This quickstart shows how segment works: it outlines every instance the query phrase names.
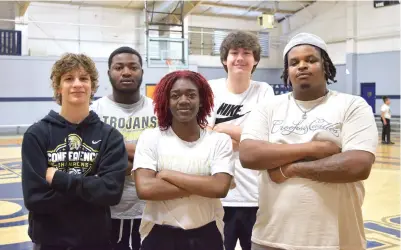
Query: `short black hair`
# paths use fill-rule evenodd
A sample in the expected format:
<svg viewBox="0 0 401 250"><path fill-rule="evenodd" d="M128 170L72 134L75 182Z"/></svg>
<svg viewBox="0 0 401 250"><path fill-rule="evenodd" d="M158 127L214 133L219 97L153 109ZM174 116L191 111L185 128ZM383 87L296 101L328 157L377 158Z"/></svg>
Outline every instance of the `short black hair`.
<svg viewBox="0 0 401 250"><path fill-rule="evenodd" d="M383 96L382 98L384 103L388 98L388 96Z"/></svg>
<svg viewBox="0 0 401 250"><path fill-rule="evenodd" d="M319 51L320 51L323 61L324 65L323 65L325 73L325 78L327 82L327 84L329 84L337 82L335 79L336 73L336 69L327 52L318 47L311 45L314 47ZM292 85L290 81L289 82L288 67L288 51L284 59L284 69L282 74L281 77L283 80L285 87L291 87Z"/></svg>
<svg viewBox="0 0 401 250"><path fill-rule="evenodd" d="M119 54L126 53L132 54L136 55L139 59L140 65L143 66L142 59L142 58L139 52L132 48L126 46L118 48L111 53L108 60L108 68L110 69L113 57Z"/></svg>

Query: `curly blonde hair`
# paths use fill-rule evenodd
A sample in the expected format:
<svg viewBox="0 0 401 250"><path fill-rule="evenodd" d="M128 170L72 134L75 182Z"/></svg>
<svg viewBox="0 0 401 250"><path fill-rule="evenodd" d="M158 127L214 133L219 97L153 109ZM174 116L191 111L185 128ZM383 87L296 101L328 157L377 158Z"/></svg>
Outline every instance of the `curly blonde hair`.
<svg viewBox="0 0 401 250"><path fill-rule="evenodd" d="M94 61L89 57L83 54L65 53L60 59L56 61L52 68L50 79L52 80L52 86L53 90L54 98L60 106L62 102L62 96L57 92L60 87L61 77L65 74L72 71L77 70L81 68L87 72L90 75L92 93L91 96L91 100L93 100L94 94L97 90L99 86L98 81L99 76Z"/></svg>

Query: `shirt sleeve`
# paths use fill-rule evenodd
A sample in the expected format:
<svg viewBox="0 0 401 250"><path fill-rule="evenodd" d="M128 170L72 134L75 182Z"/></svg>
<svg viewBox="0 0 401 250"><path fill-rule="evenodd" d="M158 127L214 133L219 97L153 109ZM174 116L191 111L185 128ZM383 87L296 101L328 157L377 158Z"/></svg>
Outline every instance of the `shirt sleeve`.
<svg viewBox="0 0 401 250"><path fill-rule="evenodd" d="M214 107L211 111L210 115L207 117L208 125L208 126L213 128L215 125L216 120L217 116L217 111L220 105L220 104L217 98L216 97L215 95L214 98Z"/></svg>
<svg viewBox="0 0 401 250"><path fill-rule="evenodd" d="M157 154L156 150L157 146L157 139L154 135L155 133L154 129L148 129L143 131L140 136L137 143L135 152L132 172L140 168L153 170L154 171L158 171L157 166Z"/></svg>
<svg viewBox="0 0 401 250"><path fill-rule="evenodd" d="M272 106L269 104L269 100L266 100L261 103L262 104L257 106L257 108L251 111L248 118L245 123L241 136L241 141L246 139L259 140L268 141L269 139L270 116L271 110L268 109Z"/></svg>
<svg viewBox="0 0 401 250"><path fill-rule="evenodd" d="M263 100L267 100L273 97L274 96L275 96L274 90L273 89L270 85L266 83L267 86L265 92L263 96Z"/></svg>
<svg viewBox="0 0 401 250"><path fill-rule="evenodd" d="M216 89L216 84L219 84L219 81L216 82L216 80L209 80L208 82L210 87L212 90L214 96L213 100L214 104L214 108L212 110L210 114L207 118L208 124L208 126L213 128L215 125L216 120L217 116L217 111L220 105L220 104L217 97L219 93L218 89Z"/></svg>
<svg viewBox="0 0 401 250"><path fill-rule="evenodd" d="M378 141L378 131L373 112L372 113L372 108L368 105L364 99L358 97L353 100L346 113L342 129L342 152L353 150L361 150L370 152L375 155L377 147Z"/></svg>
<svg viewBox="0 0 401 250"><path fill-rule="evenodd" d="M381 108L381 112L387 112L388 110L386 105L382 105Z"/></svg>
<svg viewBox="0 0 401 250"><path fill-rule="evenodd" d="M235 168L233 156L233 148L231 139L228 135L224 134L219 134L219 139L216 145L216 147L214 157L211 163L211 174L213 175L217 173L226 173L232 176L234 176L234 168Z"/></svg>
<svg viewBox="0 0 401 250"><path fill-rule="evenodd" d="M216 108L216 106L211 112L211 113L207 118L208 126L213 128L215 124L216 118L216 111L215 113Z"/></svg>

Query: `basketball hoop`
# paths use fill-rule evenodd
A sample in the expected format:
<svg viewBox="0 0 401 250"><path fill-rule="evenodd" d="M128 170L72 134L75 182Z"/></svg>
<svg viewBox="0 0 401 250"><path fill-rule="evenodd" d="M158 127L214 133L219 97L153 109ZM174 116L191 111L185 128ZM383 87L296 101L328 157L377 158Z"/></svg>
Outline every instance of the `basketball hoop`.
<svg viewBox="0 0 401 250"><path fill-rule="evenodd" d="M176 65L172 62L174 61L170 59L166 59L166 63L169 69L169 73L176 71Z"/></svg>
<svg viewBox="0 0 401 250"><path fill-rule="evenodd" d="M184 70L188 68L187 66L183 64L180 60L168 59L165 60L167 67L168 65L169 70L169 73L179 70Z"/></svg>

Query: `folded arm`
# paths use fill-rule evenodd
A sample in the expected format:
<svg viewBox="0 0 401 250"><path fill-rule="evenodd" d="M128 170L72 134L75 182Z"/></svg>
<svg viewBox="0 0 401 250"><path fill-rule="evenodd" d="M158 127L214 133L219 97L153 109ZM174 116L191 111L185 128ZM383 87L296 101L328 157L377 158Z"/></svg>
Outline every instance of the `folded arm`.
<svg viewBox="0 0 401 250"><path fill-rule="evenodd" d="M240 145L239 141L235 141L237 140L232 139L232 143L233 151L239 151L239 145Z"/></svg>
<svg viewBox="0 0 401 250"><path fill-rule="evenodd" d="M59 192L51 188L47 182L45 177L48 166L46 150L44 146L37 140L36 136L30 133L25 133L23 139L21 152L22 156L22 187L24 202L27 209L35 213L44 214L57 213L60 208L72 202L74 198Z"/></svg>
<svg viewBox="0 0 401 250"><path fill-rule="evenodd" d="M375 160L375 156L370 152L358 150L353 150L330 156L320 160L305 162L299 162L288 165L287 169L283 170L287 177L298 177L310 179L316 181L334 183L343 183L354 182L367 179L368 178L373 164Z"/></svg>
<svg viewBox="0 0 401 250"><path fill-rule="evenodd" d="M341 153L335 153L329 156L319 158L318 160L307 162L298 162L285 167L284 171L284 175L305 178L323 182L342 183L353 182L368 179L373 164L375 160L375 152L378 144L377 127L371 107L360 96L352 99L348 107L342 127L341 131L342 145L343 149ZM321 146L317 148L317 152L324 151Z"/></svg>
<svg viewBox="0 0 401 250"><path fill-rule="evenodd" d="M259 140L245 139L240 143L239 150L239 156L242 166L246 168L257 170L263 170L272 169L310 157L314 157L316 151L316 147L314 143L288 144L274 144Z"/></svg>
<svg viewBox="0 0 401 250"><path fill-rule="evenodd" d="M269 143L270 118L272 114L272 105L267 102L262 104L252 110L244 126L241 137L241 141L239 147L239 157L242 167L257 170L264 170L273 169L297 161L307 158L312 156L315 150L313 143L289 144L275 144Z"/></svg>
<svg viewBox="0 0 401 250"><path fill-rule="evenodd" d="M160 178L176 186L189 191L190 193L205 197L212 198L224 198L227 194L230 187L232 176L228 174L224 173L217 173L211 176L204 176L188 174L176 171L168 170L163 170L158 174Z"/></svg>
<svg viewBox="0 0 401 250"><path fill-rule="evenodd" d="M140 137L137 144L137 149L135 153L135 158L133 170L137 193L140 199L145 200L170 200L189 196L191 193L164 180L157 178L158 166L158 152L157 147L160 134L155 130L145 130Z"/></svg>
<svg viewBox="0 0 401 250"><path fill-rule="evenodd" d="M240 141L240 140L242 129L240 126L235 125L231 124L219 123L213 127L213 131L214 130L217 132L228 134L231 138L232 139L238 142Z"/></svg>
<svg viewBox="0 0 401 250"><path fill-rule="evenodd" d="M214 198L225 198L230 187L231 181L234 174L234 162L232 157L233 147L232 149L231 138L226 134L218 134L215 142L213 142L214 156L209 167L210 169L210 175L189 174L170 170L162 170L158 175L158 177L165 180L194 194L205 197Z"/></svg>
<svg viewBox="0 0 401 250"><path fill-rule="evenodd" d="M179 187L164 180L156 177L157 173L156 171L149 169L145 169L139 168L134 171L134 175L138 197L143 200L168 200L180 198L188 196L192 193Z"/></svg>
<svg viewBox="0 0 401 250"><path fill-rule="evenodd" d="M70 195L75 195L90 203L106 206L112 206L118 204L121 198L125 179L125 172L128 166L128 158L122 135L118 133L118 130L113 129L108 138L105 150L99 153L103 154L96 157L100 157L97 168L98 169L97 174L93 176L73 175L60 171L55 172L51 185L55 189Z"/></svg>

